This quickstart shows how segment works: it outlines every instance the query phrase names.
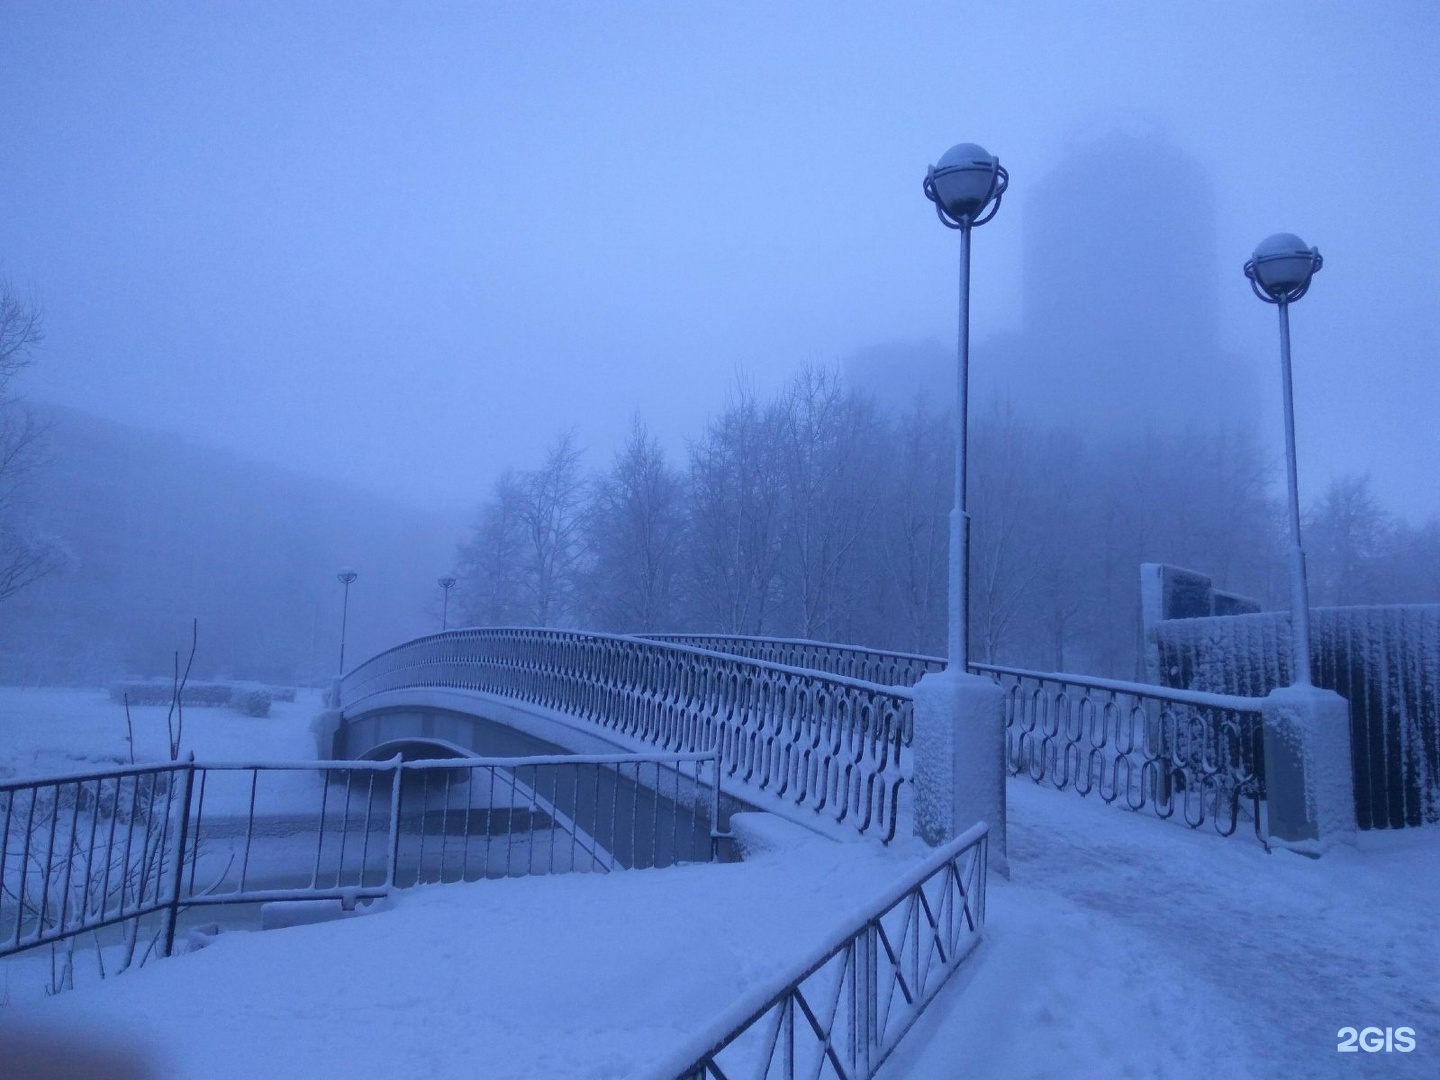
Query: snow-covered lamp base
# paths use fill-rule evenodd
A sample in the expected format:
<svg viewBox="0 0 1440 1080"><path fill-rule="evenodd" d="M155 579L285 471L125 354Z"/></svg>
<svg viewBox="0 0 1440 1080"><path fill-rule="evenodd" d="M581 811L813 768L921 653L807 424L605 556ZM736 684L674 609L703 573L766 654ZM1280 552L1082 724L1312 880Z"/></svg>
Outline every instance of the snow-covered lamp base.
<svg viewBox="0 0 1440 1080"><path fill-rule="evenodd" d="M1008 878L1005 821L1005 740L1004 691L990 679L966 673L953 674L948 670L925 675L914 687L914 830L928 845L936 846L956 837L980 820L990 824L989 866Z"/></svg>

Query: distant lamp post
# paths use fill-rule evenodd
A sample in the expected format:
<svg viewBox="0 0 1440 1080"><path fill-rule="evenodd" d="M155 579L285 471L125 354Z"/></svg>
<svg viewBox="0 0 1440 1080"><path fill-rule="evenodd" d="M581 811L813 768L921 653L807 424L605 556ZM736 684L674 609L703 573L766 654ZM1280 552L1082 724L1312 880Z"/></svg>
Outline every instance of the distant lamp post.
<svg viewBox="0 0 1440 1080"><path fill-rule="evenodd" d="M997 211L1010 178L997 159L978 145L965 143L954 146L943 155L938 164L928 168L923 187L943 225L961 232L955 482L955 501L951 519L948 671L964 673L968 662L969 549L970 521L967 506L969 327L970 256L971 228L990 222Z"/></svg>
<svg viewBox="0 0 1440 1080"><path fill-rule="evenodd" d="M438 584L443 593L442 618L442 632L448 630L448 599L450 591L457 583L456 577L449 575L438 578Z"/></svg>
<svg viewBox="0 0 1440 1080"><path fill-rule="evenodd" d="M353 569L345 568L337 574L337 579L344 585L344 600L342 610L342 627L339 663L339 674L343 677L347 625L348 619L348 593L350 585L357 579L358 575Z"/></svg>
<svg viewBox="0 0 1440 1080"><path fill-rule="evenodd" d="M1311 685L1309 606L1305 562L1301 539L1293 405L1290 337L1288 306L1306 295L1313 275L1324 265L1320 253L1292 234L1279 233L1262 240L1243 269L1258 299L1278 306L1286 445L1291 555L1291 589L1293 682L1298 685Z"/></svg>

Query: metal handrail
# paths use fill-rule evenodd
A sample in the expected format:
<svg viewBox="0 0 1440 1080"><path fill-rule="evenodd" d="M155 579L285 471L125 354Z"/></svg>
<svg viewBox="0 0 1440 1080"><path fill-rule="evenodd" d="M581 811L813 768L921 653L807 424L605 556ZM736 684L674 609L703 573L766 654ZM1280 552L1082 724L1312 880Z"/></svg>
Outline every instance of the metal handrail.
<svg viewBox="0 0 1440 1080"><path fill-rule="evenodd" d="M1263 700L1258 698L1166 687L1149 683L1140 683L1067 673L1044 672L1020 668L971 662L968 666L972 672L1058 683L1180 704L1239 712L1259 714L1263 707Z"/></svg>
<svg viewBox="0 0 1440 1080"><path fill-rule="evenodd" d="M946 659L938 657L805 639L718 634L645 634L646 639L721 651L759 662L767 662L760 653L779 653L794 659L822 659L827 656L844 658L846 667L870 663L892 664L917 676L945 669ZM1258 698L1188 690L1065 672L1048 672L972 661L967 666L968 671L1065 682L1075 685L1135 694L1182 703L1241 711L1259 711L1261 706ZM844 677L841 673L821 668L835 677Z"/></svg>
<svg viewBox="0 0 1440 1080"><path fill-rule="evenodd" d="M891 674L889 682L873 677L867 680L885 685L909 687L925 674L943 669L947 664L943 658L796 638L768 638L755 636L710 633L706 634L648 634L639 636L652 640L701 648L762 662L784 663L841 676L855 677L855 672L868 672L872 677L884 672Z"/></svg>
<svg viewBox="0 0 1440 1080"><path fill-rule="evenodd" d="M1103 802L1200 827L1208 821L1222 837L1236 833L1244 808L1262 845L1269 847L1266 834L1263 714L1260 699L1172 690L1155 686L974 664L976 670L994 679L1005 693L1006 768L1010 777L1027 776L1037 784L1086 796L1096 793Z"/></svg>
<svg viewBox="0 0 1440 1080"><path fill-rule="evenodd" d="M704 845L702 859L713 858L720 831L722 772L719 755L710 752L451 758L437 760L327 761L178 762L8 782L0 787L0 888L0 957L146 916L162 915L159 952L172 953L177 915L184 907L299 900L378 898L405 884L396 874L402 843L417 819L414 880L468 880L491 875L492 847L504 847L494 872L506 874L589 868L606 871L624 866L617 849L634 865L662 865ZM299 822L295 835L305 835L302 861L286 846L280 887L255 887L251 862L272 856L276 820ZM512 831L518 820L532 831L538 817L549 840L536 870L536 833L528 832L524 866L513 865ZM261 780L318 772L324 781L298 790L288 779L267 807L259 797ZM427 820L439 816L439 833L426 852ZM232 797L216 809L214 788L229 783ZM401 797L407 776L421 789ZM297 876L309 884L283 885ZM256 830L262 816L269 830Z"/></svg>
<svg viewBox="0 0 1440 1080"><path fill-rule="evenodd" d="M884 893L857 922L849 921L790 971L742 998L681 1046L657 1062L648 1074L649 1080L721 1080L742 1074L757 1080L825 1075L869 1080L947 980L979 943L984 917L989 826L982 821L941 848Z"/></svg>
<svg viewBox="0 0 1440 1080"><path fill-rule="evenodd" d="M968 671L991 678L1006 691L1007 770L1011 776L1027 775L1037 783L1082 794L1098 793L1105 802L1133 810L1148 810L1163 819L1176 818L1195 828L1209 821L1226 837L1237 830L1243 807L1249 814L1256 838L1269 849L1266 834L1262 699L1088 676L971 662ZM695 642L718 651L811 664L843 671L890 669L911 682L945 667L944 659L797 639L768 639L735 635L662 635L663 639Z"/></svg>

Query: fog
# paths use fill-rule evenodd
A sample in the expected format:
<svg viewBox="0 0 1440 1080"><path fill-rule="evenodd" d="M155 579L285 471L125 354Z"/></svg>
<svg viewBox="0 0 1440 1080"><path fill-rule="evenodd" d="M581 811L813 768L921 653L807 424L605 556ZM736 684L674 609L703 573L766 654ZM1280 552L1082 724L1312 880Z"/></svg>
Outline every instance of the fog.
<svg viewBox="0 0 1440 1080"><path fill-rule="evenodd" d="M285 469L285 482L215 467L214 483L185 489L197 503L221 507L257 485L314 484L293 497L317 516L283 619L335 620L337 565L355 562L377 606L352 612L363 649L433 624L434 582L507 469L536 470L564 431L604 471L639 416L676 469L743 392L774 400L806 366L838 369L900 418L919 392L941 409L953 390L957 245L919 189L925 171L952 143L975 140L999 156L1012 178L999 215L975 234L972 311L977 408L1004 399L1026 422L1061 427L1088 446L1113 434L1234 429L1251 438L1272 500L1282 451L1275 309L1254 299L1240 267L1265 235L1290 230L1321 249L1326 264L1292 314L1302 502L1314 506L1337 481L1368 476L1367 496L1398 522L1421 527L1440 507L1436 281L1440 279L1440 132L1434 122L1440 13L1431 3L1379 5L972 5L698 4L215 7L9 4L0 9L0 271L44 316L46 337L12 390L36 403L181 438L185 461L250 461ZM94 564L110 527L63 512L40 470L30 502L77 566ZM310 630L286 672L308 678L329 646ZM53 606L42 589L83 595L76 573L33 586L32 611ZM177 595L156 640L189 631L186 600ZM408 515L417 523L412 549L386 531Z"/></svg>

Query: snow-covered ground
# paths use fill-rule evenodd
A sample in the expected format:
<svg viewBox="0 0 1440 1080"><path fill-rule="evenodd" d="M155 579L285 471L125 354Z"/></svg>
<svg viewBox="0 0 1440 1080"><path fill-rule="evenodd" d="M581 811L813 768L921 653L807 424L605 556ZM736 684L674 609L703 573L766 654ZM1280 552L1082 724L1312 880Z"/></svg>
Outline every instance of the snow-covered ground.
<svg viewBox="0 0 1440 1080"><path fill-rule="evenodd" d="M1008 789L1012 882L992 884L980 961L944 990L888 1064L884 1077L1206 1077L1440 1077L1440 829L1360 834L1357 848L1342 848L1317 861L1279 850L1271 856L1243 833L1227 839L1185 829L1014 780ZM1346 1027L1413 1027L1417 1046L1412 1052L1338 1052L1337 1031Z"/></svg>
<svg viewBox="0 0 1440 1080"><path fill-rule="evenodd" d="M202 950L46 1000L11 986L11 1005L0 1010L0 1042L23 1031L72 1040L83 1034L142 1045L160 1077L343 1077L632 1078L761 981L775 977L828 936L843 913L882 890L924 851L916 844L835 843L771 821L772 847L739 864L497 881L409 890L388 910L340 922L262 932L228 932ZM985 941L887 1063L884 1077L1435 1077L1440 1070L1440 829L1361 836L1359 845L1314 861L1287 853L1268 855L1250 838L1196 833L1013 780L1010 788L1011 882L992 879ZM97 694L2 690L0 733L11 774L77 767L93 745L101 755L124 755L124 718ZM189 710L186 741L201 758L304 757L313 752L307 728L314 703L301 703L256 722L225 710ZM1338 1053L1336 1032L1345 1027L1413 1027L1415 1051ZM136 737L152 758L164 750L163 710L158 713Z"/></svg>
<svg viewBox="0 0 1440 1080"><path fill-rule="evenodd" d="M0 777L51 776L126 763L130 761L124 708L110 701L107 690L0 687ZM300 690L294 703L273 702L269 718L248 717L227 707L186 706L183 716L182 755L193 751L199 760L313 760L317 748L308 726L321 706L319 690ZM136 762L167 759L166 706L131 706Z"/></svg>

